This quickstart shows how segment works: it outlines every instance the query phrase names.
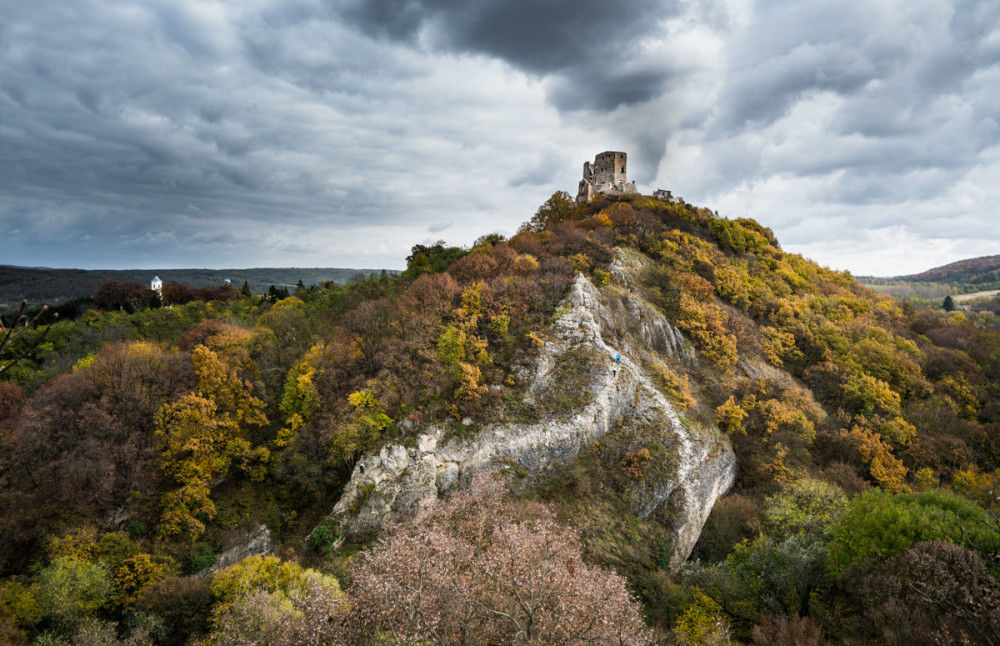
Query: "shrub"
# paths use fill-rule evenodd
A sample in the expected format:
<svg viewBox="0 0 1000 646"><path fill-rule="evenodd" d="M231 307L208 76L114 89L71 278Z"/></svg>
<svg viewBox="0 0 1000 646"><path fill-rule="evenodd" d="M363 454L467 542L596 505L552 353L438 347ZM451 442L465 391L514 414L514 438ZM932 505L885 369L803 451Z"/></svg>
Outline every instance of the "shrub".
<svg viewBox="0 0 1000 646"><path fill-rule="evenodd" d="M858 496L849 503L843 515L833 529L833 540L830 546L829 571L835 576L860 559L869 557L886 558L903 551L919 541L942 540L969 547L987 554L1000 551L1000 528L984 510L971 501L933 491L907 494L892 494L879 489L873 489Z"/></svg>

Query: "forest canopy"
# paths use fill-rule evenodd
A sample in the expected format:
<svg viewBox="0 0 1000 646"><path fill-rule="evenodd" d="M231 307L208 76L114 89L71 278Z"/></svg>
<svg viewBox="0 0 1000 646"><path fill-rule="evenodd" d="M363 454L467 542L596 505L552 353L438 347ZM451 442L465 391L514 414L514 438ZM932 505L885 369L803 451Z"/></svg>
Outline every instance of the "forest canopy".
<svg viewBox="0 0 1000 646"><path fill-rule="evenodd" d="M495 643L579 643L584 633L627 643L884 643L995 642L1000 636L1000 533L995 492L1000 474L1000 327L995 313L934 310L880 296L844 274L783 251L770 229L750 219L730 220L691 205L639 196L605 197L577 206L557 192L515 236L485 235L468 248L416 244L401 275L376 274L345 284L330 282L258 297L233 289L165 307L113 284L101 292L106 306L21 332L2 351L0 362L17 359L0 377L0 641L16 644L227 644L262 629L277 643L463 643L469 634L490 635ZM468 434L496 419L536 420L554 412L526 401L524 377L574 278L583 275L607 295L625 289L615 276L615 259L634 258L642 273L630 288L678 328L698 352L698 363L647 366L686 418L715 427L730 438L739 464L736 488L716 503L689 564L673 575L665 557L670 527L634 516L626 499L655 467L655 445L623 453L601 444L545 478L506 489L501 481L480 481L478 495L457 494L424 522L373 535L339 536L325 519L360 459L388 444L411 446L424 424ZM211 568L263 524L282 551ZM553 592L538 606L514 608L531 557L533 584ZM409 582L422 576L434 577L416 598ZM458 522L482 516L482 535ZM560 594L579 601L572 607L555 603ZM585 617L613 617L603 629ZM578 405L569 392L560 405Z"/></svg>

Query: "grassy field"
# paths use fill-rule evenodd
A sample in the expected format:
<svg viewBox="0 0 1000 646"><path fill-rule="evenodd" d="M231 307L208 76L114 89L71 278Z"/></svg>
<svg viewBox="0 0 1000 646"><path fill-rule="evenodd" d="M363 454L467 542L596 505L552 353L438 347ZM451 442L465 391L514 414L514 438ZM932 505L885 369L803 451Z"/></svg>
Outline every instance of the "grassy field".
<svg viewBox="0 0 1000 646"><path fill-rule="evenodd" d="M1000 290L990 290L988 291L984 291L966 294L953 295L953 300L956 302L964 302L984 298L992 298L1000 294Z"/></svg>

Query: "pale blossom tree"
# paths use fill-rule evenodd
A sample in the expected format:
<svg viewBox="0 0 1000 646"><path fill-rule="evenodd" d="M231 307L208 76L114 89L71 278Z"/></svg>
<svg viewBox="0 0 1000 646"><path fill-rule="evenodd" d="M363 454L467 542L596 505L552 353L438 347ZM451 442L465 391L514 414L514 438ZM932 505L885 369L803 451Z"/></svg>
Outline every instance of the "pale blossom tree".
<svg viewBox="0 0 1000 646"><path fill-rule="evenodd" d="M651 643L652 636L639 615L639 606L629 594L623 577L583 562L577 534L559 525L545 508L536 508L518 518L512 508L502 502L503 486L498 481L480 475L468 491L458 493L432 511L422 524L392 527L355 569L351 591L351 620L358 643L384 642L407 645L526 644L601 644L634 645Z"/></svg>

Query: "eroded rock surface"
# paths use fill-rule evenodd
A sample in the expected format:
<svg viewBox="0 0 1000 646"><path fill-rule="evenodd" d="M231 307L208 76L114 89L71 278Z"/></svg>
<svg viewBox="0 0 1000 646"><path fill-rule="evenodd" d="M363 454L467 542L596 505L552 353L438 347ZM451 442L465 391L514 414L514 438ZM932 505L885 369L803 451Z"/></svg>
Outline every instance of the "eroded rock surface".
<svg viewBox="0 0 1000 646"><path fill-rule="evenodd" d="M736 472L735 456L729 443L716 429L683 424L678 413L642 368L642 359L652 351L687 362L697 362L696 353L679 332L654 309L624 286L606 304L588 279L579 275L564 305L567 309L557 320L536 361L533 374L521 375L530 382L525 399L543 410L559 409L550 400L567 395L564 380L570 379L580 405L572 410L544 415L538 423L493 423L459 437L442 427L431 426L418 436L416 458L411 448L390 445L367 457L364 475L357 468L330 516L341 531L354 532L377 528L387 520L404 521L418 516L478 470L512 468L530 481L554 466L572 461L585 446L607 435L617 423L640 424L661 434L659 439L676 452L676 465L667 479L642 482L634 499L633 512L644 520L664 505L670 505L674 536L669 565L675 570L690 553L717 498L732 486ZM612 271L627 277L628 269L617 262ZM613 361L621 353L620 367Z"/></svg>

